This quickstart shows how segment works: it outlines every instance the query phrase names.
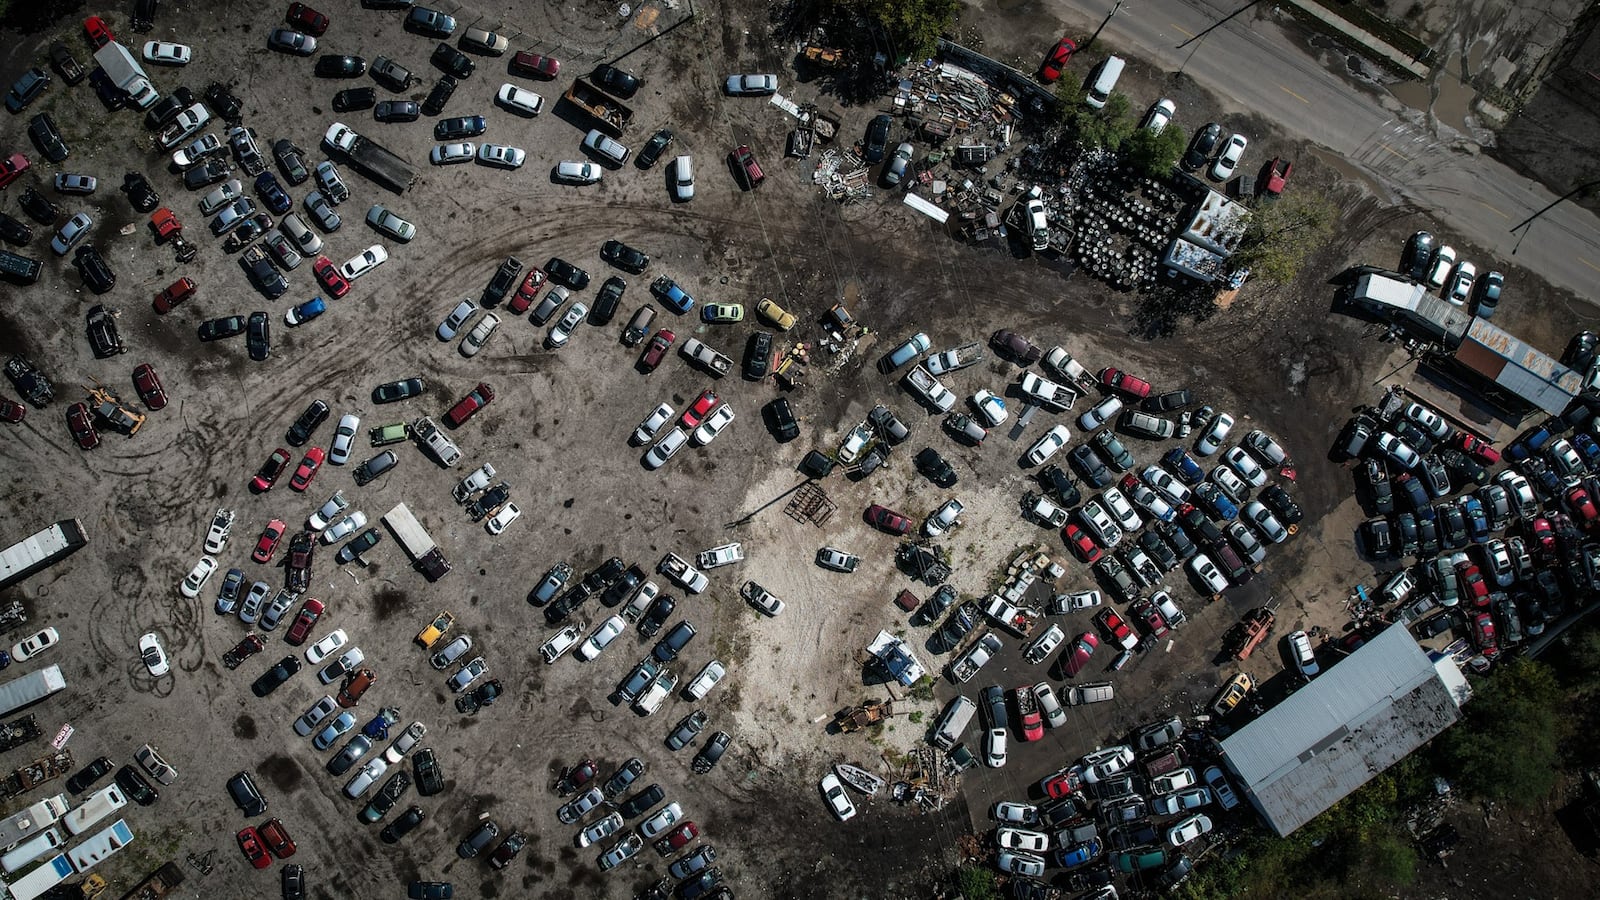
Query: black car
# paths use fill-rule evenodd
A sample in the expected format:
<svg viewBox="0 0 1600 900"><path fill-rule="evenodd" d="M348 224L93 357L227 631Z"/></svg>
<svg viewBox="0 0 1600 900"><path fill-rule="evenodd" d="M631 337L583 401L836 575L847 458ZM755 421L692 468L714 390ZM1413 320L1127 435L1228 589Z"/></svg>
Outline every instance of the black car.
<svg viewBox="0 0 1600 900"><path fill-rule="evenodd" d="M608 559L586 575L582 583L583 589L591 594L602 590L616 580L627 574L628 567L621 558L615 556Z"/></svg>
<svg viewBox="0 0 1600 900"><path fill-rule="evenodd" d="M114 780L126 796L131 798L141 806L149 806L156 802L159 797L158 791L152 787L142 774L131 765L124 765L118 771Z"/></svg>
<svg viewBox="0 0 1600 900"><path fill-rule="evenodd" d="M688 620L682 620L656 643L652 650L652 656L661 663L669 663L675 661L679 654L696 635L696 629Z"/></svg>
<svg viewBox="0 0 1600 900"><path fill-rule="evenodd" d="M255 311L250 314L247 325L247 345L250 358L255 361L265 361L270 354L270 322L266 313L262 311Z"/></svg>
<svg viewBox="0 0 1600 900"><path fill-rule="evenodd" d="M274 692L291 677L299 671L301 667L300 659L294 655L289 655L284 657L255 680L252 684L252 691L258 698L265 698Z"/></svg>
<svg viewBox="0 0 1600 900"><path fill-rule="evenodd" d="M1119 471L1127 471L1135 465L1135 461L1133 457L1112 431L1106 429L1096 433L1092 438L1090 442L1113 468Z"/></svg>
<svg viewBox="0 0 1600 900"><path fill-rule="evenodd" d="M391 774L370 802L359 814L360 820L368 824L375 823L383 818L404 795L411 785L411 777L402 770Z"/></svg>
<svg viewBox="0 0 1600 900"><path fill-rule="evenodd" d="M1368 555L1377 558L1385 558L1391 555L1394 551L1391 525L1387 519L1379 518L1366 521L1362 526L1360 530L1364 546Z"/></svg>
<svg viewBox="0 0 1600 900"><path fill-rule="evenodd" d="M1078 471L1080 475L1096 489L1102 488L1111 483L1114 477L1105 463L1089 444L1080 444L1069 451L1068 457L1070 465Z"/></svg>
<svg viewBox="0 0 1600 900"><path fill-rule="evenodd" d="M431 56L431 62L445 73L459 79L463 79L472 75L475 69L475 64L466 54L444 42L439 42Z"/></svg>
<svg viewBox="0 0 1600 900"><path fill-rule="evenodd" d="M516 286L524 268L523 263L515 257L507 257L500 265L482 295L481 304L486 307L498 303Z"/></svg>
<svg viewBox="0 0 1600 900"><path fill-rule="evenodd" d="M747 342L743 366L745 377L755 381L765 378L770 372L773 355L772 334L758 331L751 335Z"/></svg>
<svg viewBox="0 0 1600 900"><path fill-rule="evenodd" d="M664 799L665 793L659 784L653 784L617 805L617 810L626 819L634 818L646 812Z"/></svg>
<svg viewBox="0 0 1600 900"><path fill-rule="evenodd" d="M763 413L775 437L780 443L789 441L799 436L800 429L791 407L786 398L780 397L768 403L763 409Z"/></svg>
<svg viewBox="0 0 1600 900"><path fill-rule="evenodd" d="M430 748L423 748L413 758L413 769L418 792L423 796L431 796L442 792L446 786L435 751Z"/></svg>
<svg viewBox="0 0 1600 900"><path fill-rule="evenodd" d="M456 851L460 858L466 859L475 857L493 841L499 834L498 825L492 820L485 820L482 824L458 844Z"/></svg>
<svg viewBox="0 0 1600 900"><path fill-rule="evenodd" d="M29 133L36 145L47 159L53 162L61 162L68 158L70 152L54 122L48 113L41 113L31 118L29 126Z"/></svg>
<svg viewBox="0 0 1600 900"><path fill-rule="evenodd" d="M372 108L376 102L376 92L374 88L367 87L340 90L335 94L332 100L332 108L337 112L354 111Z"/></svg>
<svg viewBox="0 0 1600 900"><path fill-rule="evenodd" d="M600 599L601 604L609 608L613 608L619 605L636 590L645 578L645 574L637 565L628 567L624 573L606 587Z"/></svg>
<svg viewBox="0 0 1600 900"><path fill-rule="evenodd" d="M289 864L282 869L281 886L283 900L305 900L305 879L303 867L297 864Z"/></svg>
<svg viewBox="0 0 1600 900"><path fill-rule="evenodd" d="M592 78L596 86L620 99L630 99L642 85L642 80L631 73L608 64L600 64L593 70Z"/></svg>
<svg viewBox="0 0 1600 900"><path fill-rule="evenodd" d="M584 604L593 593L580 584L568 590L545 608L545 613L548 624L556 624L563 621Z"/></svg>
<svg viewBox="0 0 1600 900"><path fill-rule="evenodd" d="M603 283L589 312L588 321L591 325L602 326L609 324L617 310L626 288L626 281L619 276L612 276Z"/></svg>
<svg viewBox="0 0 1600 900"><path fill-rule="evenodd" d="M116 278L108 263L93 244L85 244L75 251L72 263L86 284L94 294L102 294L110 290L115 286Z"/></svg>
<svg viewBox="0 0 1600 900"><path fill-rule="evenodd" d="M1147 411L1155 413L1167 412L1193 404L1193 395L1191 390L1186 388L1148 397L1143 402L1143 408Z"/></svg>
<svg viewBox="0 0 1600 900"><path fill-rule="evenodd" d="M608 800L614 799L635 782L645 772L645 763L636 757L626 761L602 786L602 794Z"/></svg>
<svg viewBox="0 0 1600 900"><path fill-rule="evenodd" d="M940 454L930 446L918 452L915 458L915 463L918 471L939 487L949 487L954 485L958 479L954 470Z"/></svg>
<svg viewBox="0 0 1600 900"><path fill-rule="evenodd" d="M425 385L424 380L420 378L411 378L381 384L373 390L372 395L373 403L389 403L418 396L423 392Z"/></svg>
<svg viewBox="0 0 1600 900"><path fill-rule="evenodd" d="M0 213L0 238L14 245L23 246L31 242L33 235L31 228L24 223L5 213Z"/></svg>
<svg viewBox="0 0 1600 900"><path fill-rule="evenodd" d="M678 897L682 900L698 900L698 898L707 897L708 893L718 886L721 880L721 875L718 867L712 867L681 883L677 889Z"/></svg>
<svg viewBox="0 0 1600 900"><path fill-rule="evenodd" d="M408 100L387 100L377 104L374 108L374 120L385 123L404 123L416 121L420 115L420 107L418 103Z"/></svg>
<svg viewBox="0 0 1600 900"><path fill-rule="evenodd" d="M127 196L130 203L137 212L148 213L152 211L159 205L160 197L143 174L136 172L127 172L121 187L122 192Z"/></svg>
<svg viewBox="0 0 1600 900"><path fill-rule="evenodd" d="M641 169L647 169L656 164L664 152L671 144L675 137L672 131L668 129L661 129L650 138L639 151L635 157L636 165Z"/></svg>
<svg viewBox="0 0 1600 900"><path fill-rule="evenodd" d="M440 141L457 140L482 135L486 130L486 120L480 115L454 117L441 120L435 124L434 131L435 139Z"/></svg>
<svg viewBox="0 0 1600 900"><path fill-rule="evenodd" d="M1295 525L1303 520L1303 512L1298 505L1280 485L1273 484L1262 489L1259 495L1260 499L1268 506L1285 525Z"/></svg>
<svg viewBox="0 0 1600 900"><path fill-rule="evenodd" d="M419 806L413 806L408 808L380 832L380 838L383 842L392 844L396 843L424 822L426 818L425 812Z"/></svg>
<svg viewBox="0 0 1600 900"><path fill-rule="evenodd" d="M650 260L648 255L617 240L608 240L602 246L600 254L603 260L617 267L634 274L641 274L648 265Z"/></svg>
<svg viewBox="0 0 1600 900"><path fill-rule="evenodd" d="M33 102L48 86L51 80L48 74L38 67L33 67L26 70L10 89L5 101L8 111L14 114L20 112Z"/></svg>
<svg viewBox="0 0 1600 900"><path fill-rule="evenodd" d="M1197 553L1198 549L1185 531L1174 522L1157 521L1151 527L1172 550L1179 560L1186 561Z"/></svg>
<svg viewBox="0 0 1600 900"><path fill-rule="evenodd" d="M1196 132L1180 162L1183 168L1192 171L1200 169L1216 150L1222 138L1223 130L1219 124L1212 122Z"/></svg>
<svg viewBox="0 0 1600 900"><path fill-rule="evenodd" d="M52 225L63 215L63 211L54 203L30 186L21 195L20 202L25 212L38 223L44 225Z"/></svg>
<svg viewBox="0 0 1600 900"><path fill-rule="evenodd" d="M306 181L309 176L309 172L305 164L303 152L290 139L280 139L273 144L273 153L286 180L292 185L298 185Z"/></svg>
<svg viewBox="0 0 1600 900"><path fill-rule="evenodd" d="M103 106L108 112L119 110L127 105L129 97L126 91L114 84L103 68L97 66L90 72L89 82Z"/></svg>
<svg viewBox="0 0 1600 900"><path fill-rule="evenodd" d="M1448 473L1459 483L1471 483L1477 485L1489 485L1489 475L1483 466L1459 450L1447 448L1434 453L1443 464Z"/></svg>
<svg viewBox="0 0 1600 900"><path fill-rule="evenodd" d="M509 484L503 482L490 489L467 506L467 513L474 522L492 514L498 508L509 500L511 491Z"/></svg>
<svg viewBox="0 0 1600 900"><path fill-rule="evenodd" d="M288 283L284 278L273 266L266 251L260 245L250 247L241 255L240 262L260 291L269 299L276 299L284 294L288 289ZM259 313L264 318L266 313Z"/></svg>
<svg viewBox="0 0 1600 900"><path fill-rule="evenodd" d="M231 93L226 86L219 82L213 82L205 88L203 95L205 101L211 110L224 120L233 123L238 123L242 117L242 101Z"/></svg>
<svg viewBox="0 0 1600 900"><path fill-rule="evenodd" d="M1465 547L1469 540L1465 517L1460 508L1455 503L1445 503L1436 507L1436 516L1439 522L1444 549L1455 551Z"/></svg>
<svg viewBox="0 0 1600 900"><path fill-rule="evenodd" d="M86 319L87 331L92 350L96 358L105 358L126 352L126 348L121 338L116 322L116 311L97 304L89 310Z"/></svg>
<svg viewBox="0 0 1600 900"><path fill-rule="evenodd" d="M654 636L675 609L676 601L669 595L661 594L651 605L641 617L638 626L640 633L647 637Z"/></svg>
<svg viewBox="0 0 1600 900"><path fill-rule="evenodd" d="M880 114L872 119L867 128L863 148L863 160L869 164L881 162L885 156L887 144L893 120L888 114Z"/></svg>
<svg viewBox="0 0 1600 900"><path fill-rule="evenodd" d="M459 82L449 75L441 75L437 80L422 103L422 111L425 116L436 116L440 114L453 96Z"/></svg>
<svg viewBox="0 0 1600 900"><path fill-rule="evenodd" d="M504 692L503 683L498 679L492 679L481 684L470 692L458 697L455 702L457 710L463 714L474 713L483 707L492 705Z"/></svg>
<svg viewBox="0 0 1600 900"><path fill-rule="evenodd" d="M203 321L198 328L198 336L201 341L211 341L236 336L245 332L247 326L246 317L235 315Z"/></svg>
<svg viewBox="0 0 1600 900"><path fill-rule="evenodd" d="M1582 331L1571 338L1560 358L1561 364L1578 371L1586 371L1593 365L1600 350L1600 336L1591 331Z"/></svg>
<svg viewBox="0 0 1600 900"><path fill-rule="evenodd" d="M317 60L314 69L314 73L317 77L330 78L353 78L362 76L366 72L367 66L365 59L359 56L349 55L330 56L325 54Z"/></svg>
<svg viewBox="0 0 1600 900"><path fill-rule="evenodd" d="M145 114L145 127L151 131L159 131L176 118L178 114L194 104L197 99L187 87L180 86L171 93L154 104Z"/></svg>
<svg viewBox="0 0 1600 900"><path fill-rule="evenodd" d="M185 187L190 190L196 190L221 181L227 177L230 171L230 165L226 160L219 157L212 157L201 164L188 169L183 173L182 180Z"/></svg>
<svg viewBox="0 0 1600 900"><path fill-rule="evenodd" d="M1196 542L1210 548L1215 548L1223 544L1224 540L1221 530L1199 509L1187 504L1179 513L1179 521L1190 533Z"/></svg>
<svg viewBox="0 0 1600 900"><path fill-rule="evenodd" d="M496 869L503 869L509 865L527 844L528 838L520 832L514 831L505 838L489 857L489 864Z"/></svg>
<svg viewBox="0 0 1600 900"><path fill-rule="evenodd" d="M260 817L266 810L269 804L248 772L241 771L228 780L227 789L236 806L248 817Z"/></svg>
<svg viewBox="0 0 1600 900"><path fill-rule="evenodd" d="M1424 518L1417 516L1418 556L1429 557L1437 554L1441 548L1438 525L1433 518Z"/></svg>
<svg viewBox="0 0 1600 900"><path fill-rule="evenodd" d="M716 731L696 755L692 762L692 770L697 774L708 774L716 765L726 751L731 739L725 731Z"/></svg>
<svg viewBox="0 0 1600 900"><path fill-rule="evenodd" d="M68 793L75 796L82 793L100 779L114 770L115 766L107 757L102 756L97 758L67 779L66 786Z"/></svg>
<svg viewBox="0 0 1600 900"><path fill-rule="evenodd" d="M1069 507L1078 505L1082 499L1081 492L1075 479L1067 472L1055 464L1051 464L1042 469L1038 476L1041 485L1056 497L1062 505Z"/></svg>
<svg viewBox="0 0 1600 900"><path fill-rule="evenodd" d="M584 290L590 282L590 276L586 271L561 258L553 257L548 262L545 270L551 280L574 290Z"/></svg>
<svg viewBox="0 0 1600 900"><path fill-rule="evenodd" d="M1179 561L1175 552L1159 534L1154 531L1146 531L1138 538L1138 545L1163 573L1170 571L1178 565Z"/></svg>

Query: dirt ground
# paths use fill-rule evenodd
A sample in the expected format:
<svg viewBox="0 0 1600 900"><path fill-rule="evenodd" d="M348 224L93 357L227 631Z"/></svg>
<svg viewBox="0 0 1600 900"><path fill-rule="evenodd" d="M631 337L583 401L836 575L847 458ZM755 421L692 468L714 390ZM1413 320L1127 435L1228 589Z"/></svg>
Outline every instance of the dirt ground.
<svg viewBox="0 0 1600 900"><path fill-rule="evenodd" d="M1297 167L1296 182L1348 196L1345 226L1292 290L1250 286L1232 310L1156 343L1130 337L1135 299L1037 261L953 242L887 196L842 209L819 196L808 162L780 159L789 117L761 100L720 98L720 78L734 70L792 72L792 48L772 44L758 15L720 4L673 31L678 11L650 4L627 23L600 9L482 10L522 32L514 41L566 59L562 80L535 88L552 101L571 73L616 56L646 79L629 145L668 125L700 165L694 204L670 206L660 172L624 167L590 189L551 185L549 167L579 156L580 131L554 114L517 120L488 103L504 69L484 59L445 112L489 116L489 139L527 148L529 165L510 175L472 165L424 172L415 188L398 198L344 167L353 194L325 251L336 263L379 241L392 258L316 321L294 330L274 322L274 359L251 364L238 340L201 346L192 331L201 319L264 308L274 315L318 290L302 266L283 301L265 302L216 243L201 235L196 298L162 317L144 299L179 273L123 198L108 188L67 206L96 212L95 240L120 276L114 292L94 299L67 265L49 258L45 278L0 309L0 351L29 355L57 381L58 403L8 431L3 487L11 540L65 515L84 520L91 546L16 591L65 638L57 656L73 689L35 710L46 733L69 721L79 761L105 753L120 763L151 739L183 775L156 807L126 811L138 840L97 870L122 889L164 861L214 853L209 876L190 868L182 897L265 897L277 876L248 869L230 837L243 823L222 790L233 771L252 768L298 843L316 898L388 897L413 876L453 881L464 896L627 897L665 871L650 849L608 875L554 818L556 773L588 754L608 770L634 754L719 850L717 864L742 897L917 896L958 858L957 837L983 822L993 799L1026 797L1036 780L1141 721L1205 704L1234 668L1213 664L1220 636L1246 609L1278 596L1280 633L1312 625L1336 632L1345 593L1371 567L1354 559L1351 478L1324 452L1352 405L1371 401L1386 353L1362 323L1329 314L1326 278L1352 262L1387 261L1421 218L1374 205L1315 159ZM814 786L829 763L847 760L879 771L916 741L953 689L946 683L874 736L827 736L823 725L838 708L886 690L864 682L857 654L881 627L905 633L931 670L944 664L891 601L907 582L892 567L894 540L867 527L859 511L877 501L919 519L950 495L967 503L966 524L945 542L962 596L981 596L1020 544L1040 543L1065 559L1059 537L1021 519L1017 502L1032 480L1017 458L1057 418L1041 412L1019 437L997 434L977 450L955 445L874 361L907 334L924 330L941 349L1005 327L1068 349L1092 368L1118 364L1168 389L1188 385L1206 401L1278 436L1295 456L1308 524L1250 586L1209 607L1178 577L1169 583L1192 620L1166 645L1116 675L1117 700L1072 711L1069 726L1014 750L1007 768L970 772L955 803L920 817L877 799L845 827L833 823ZM442 796L418 799L430 819L399 846L382 845L289 724L323 692L306 671L265 701L249 695L249 682L288 649L276 643L232 673L218 663L245 628L175 594L218 504L240 513L223 564L275 583L277 576L244 559L260 525L273 516L296 522L338 487L373 519L403 500L447 550L456 571L428 586L387 538L366 569L338 568L321 551L311 592L330 605L316 633L345 627L380 677L358 712L392 704L427 726L451 784ZM551 630L524 598L549 565L565 558L581 573L614 554L649 570L665 551L689 552L739 539L748 561L712 574L712 590L679 607L701 632L676 667L686 679L714 656L732 673L701 705L735 743L718 770L702 778L660 741L691 705L678 698L644 721L606 699L648 642L631 632L596 662L539 663L536 650ZM801 316L800 339L820 338L815 320L841 298L879 335L834 374L823 350L794 403L802 438L777 445L757 415L774 388L731 376L715 382L675 357L646 377L615 336L655 275L670 274L701 302L775 299ZM198 47L188 71L155 73L160 87L232 80L263 145L286 135L319 161L319 135L337 117L419 164L431 143L427 123L382 126L363 113L332 114L326 99L346 84L310 78L310 62L263 49L277 8L238 11L236 22L180 28L168 9L150 38L179 39ZM508 317L481 356L467 361L431 333L458 298L475 295L508 253L534 265L559 255L607 278L598 244L615 236L653 255L606 330L582 329L564 352L541 350L542 330ZM364 489L330 466L302 498L285 485L253 497L244 484L310 398L362 416L363 428L444 409L482 378L500 397L455 435L466 457L448 472L406 445L397 471ZM142 169L194 233L200 217L131 113L105 114L88 87L54 84L37 106L61 122L74 156L64 167L116 183L127 168ZM823 481L839 512L822 528L793 521L781 509L806 450L832 448L879 401L913 424L912 441L869 479ZM131 396L130 368L150 361L173 399L130 441L108 433L99 451L81 453L61 426L62 407L91 376ZM475 717L463 717L411 638L438 609L451 609L511 696ZM625 438L659 401L681 406L713 384L738 413L737 428L649 474ZM430 40L400 31L399 17L346 2L330 4L329 51L393 56L431 83ZM449 501L456 479L487 460L511 483L523 518L493 539ZM451 853L482 815L531 835L529 849L504 873ZM93 361L82 337L82 314L97 301L119 306L128 356ZM665 313L656 322L737 356L756 325L706 326ZM738 142L750 142L769 174L761 190L741 194L717 159ZM376 201L417 222L420 236L407 246L375 238L358 219ZM962 396L1016 380L1018 368L995 359L946 379ZM961 483L944 492L914 473L909 455L933 445L957 466ZM413 374L429 379L428 397L380 409L367 396L376 383ZM1041 679L1008 647L967 689ZM759 618L735 594L745 577L758 580L790 603L779 619ZM138 634L161 632L176 673L152 681L134 652ZM1520 331L1560 299L1529 286L1502 315ZM8 77L60 35L87 57L76 20L62 20L6 66ZM1033 42L998 17L977 19L997 57ZM811 562L824 543L862 555L856 575L826 573ZM1253 122L1223 118L1270 153L1291 148ZM1158 91L1132 71L1125 88L1140 106ZM850 109L842 132L856 137L876 108ZM1258 678L1282 670L1275 651L1249 661ZM1060 590L1090 586L1089 572L1072 562ZM1556 349L1572 319L1553 315L1545 348ZM1142 466L1165 448L1129 441ZM1198 91L1179 100L1186 112L1214 105ZM43 752L33 746L6 754L5 769ZM20 146L25 119L0 126ZM18 217L15 185L0 204Z"/></svg>

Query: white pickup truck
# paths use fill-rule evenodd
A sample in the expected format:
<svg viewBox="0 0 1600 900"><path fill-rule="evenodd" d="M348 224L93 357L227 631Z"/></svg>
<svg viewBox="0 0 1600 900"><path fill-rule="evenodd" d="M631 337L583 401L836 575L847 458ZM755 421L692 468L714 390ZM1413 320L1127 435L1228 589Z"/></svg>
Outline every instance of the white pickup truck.
<svg viewBox="0 0 1600 900"><path fill-rule="evenodd" d="M923 366L919 364L908 373L904 380L915 393L941 412L947 412L953 408L957 400L956 395L941 383Z"/></svg>
<svg viewBox="0 0 1600 900"><path fill-rule="evenodd" d="M456 485L452 492L457 503L464 503L474 494L487 488L497 473L492 464L486 462Z"/></svg>
<svg viewBox="0 0 1600 900"><path fill-rule="evenodd" d="M980 639L949 664L949 674L956 682L966 683L996 654L1002 649L1002 643L998 637L992 634L984 634Z"/></svg>
<svg viewBox="0 0 1600 900"><path fill-rule="evenodd" d="M691 337L685 339L680 348L681 354L688 359L706 369L714 375L720 377L732 370L732 360L711 348L696 338Z"/></svg>
<svg viewBox="0 0 1600 900"><path fill-rule="evenodd" d="M743 561L745 557L741 543L734 542L698 553L696 564L700 569L710 569Z"/></svg>
<svg viewBox="0 0 1600 900"><path fill-rule="evenodd" d="M445 434L437 426L429 417L423 416L413 421L411 426L412 434L424 443L437 459L447 468L455 466L462 454L458 446Z"/></svg>

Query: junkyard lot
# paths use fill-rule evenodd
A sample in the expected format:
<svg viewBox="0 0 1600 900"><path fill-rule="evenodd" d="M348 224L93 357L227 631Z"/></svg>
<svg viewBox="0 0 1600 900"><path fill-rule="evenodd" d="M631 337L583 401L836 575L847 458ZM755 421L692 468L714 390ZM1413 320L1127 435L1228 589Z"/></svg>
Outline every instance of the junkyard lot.
<svg viewBox="0 0 1600 900"><path fill-rule="evenodd" d="M958 248L913 218L875 205L839 210L816 197L807 164L778 161L785 116L760 100L715 101L712 128L697 119L722 72L774 68L778 59L694 63L704 82L682 92L662 87L689 49L668 40L626 62L651 81L633 104L641 120L628 132L635 149L657 125L670 123L699 158L700 196L687 208L669 209L660 170L610 172L599 189L548 186L544 173L557 159L577 158L581 133L547 113L530 124L491 109L486 96L500 80L488 60L462 85L446 114L486 113L488 138L526 147L531 162L508 176L475 166L426 173L415 190L392 198L346 168L354 195L329 245L337 262L375 241L359 220L367 203L384 202L417 223L421 236L297 333L275 324L275 359L252 366L237 343L203 348L192 339L200 318L267 308L233 261L209 245L189 271L202 284L198 298L159 320L144 297L174 278L163 249L151 251L141 220L107 189L92 198L121 281L110 296L134 352L116 361L90 362L80 325L86 296L72 314L6 328L64 389L82 373L124 382L134 363L155 362L175 402L130 443L116 437L84 457L59 429L59 409L33 413L18 436L33 463L12 470L7 487L14 506L41 518L64 513L60 497L94 495L99 508L72 510L90 526L91 548L50 574L36 622L56 612L61 597L94 597L92 634L71 618L57 625L158 700L124 703L120 688L94 700L83 687L52 703L79 727L72 746L84 760L108 751L123 762L146 736L184 772L169 796L194 811L174 854L218 848L219 869L201 883L214 896L257 896L263 883L246 871L225 834L240 825L220 789L238 767L257 766L315 884L330 884L334 896L380 895L413 872L514 895L517 885L449 854L480 811L537 836L509 876L550 893L623 895L646 878L626 870L600 877L589 852L570 849L570 828L553 827L555 767L593 752L606 768L637 752L723 856L736 887L767 883L775 896L821 884L803 840L793 867L771 857L771 841L743 837L772 822L761 801L783 796L815 839L872 861L860 884L882 885L893 846L859 846L860 836L888 824L875 807L866 820L835 830L814 791L819 745L834 749L809 720L853 701L858 689L819 691L895 613L899 576L887 577L892 540L869 536L858 511L875 500L919 518L950 493L967 500L969 526L949 540L963 593L977 593L1019 536L1060 549L1052 533L1019 521L1014 507L1024 485L1014 460L1049 423L1042 412L1015 446L999 435L971 453L934 434L937 421L913 416L914 405L871 361L909 331L924 329L938 348L1014 327L1046 345L1062 341L1093 367L1117 363L1163 385L1225 381L1252 401L1207 400L1236 413L1248 411L1286 442L1301 464L1302 482L1332 496L1348 488L1314 458L1336 425L1299 419L1263 403L1258 363L1217 345L1237 323L1199 328L1189 339L1148 349L1102 331L1113 321L1104 291L1002 255ZM197 553L210 512L220 502L241 513L225 563L260 572L241 558L270 515L307 514L336 485L374 519L396 501L408 501L455 560L456 572L430 589L405 564L390 540L347 584L325 552L312 593L331 602L319 634L343 626L367 652L381 678L362 708L394 703L428 725L454 785L442 798L421 801L431 820L399 849L380 846L319 764L325 758L273 737L318 696L304 672L268 702L248 697L248 681L285 651L278 642L234 674L221 671L215 659L244 632L172 590ZM550 254L583 264L598 279L610 274L595 255L600 241L619 236L654 256L650 273L677 277L702 303L710 298L749 304L768 293L811 320L855 280L862 321L884 331L840 379L814 374L795 399L802 439L770 454L757 407L771 396L769 388L719 383L742 419L707 451L685 451L661 476L644 475L624 437L650 408L667 397L680 406L711 382L676 359L646 379L632 371L632 354L614 345L649 278L633 278L616 322L603 331L580 330L572 348L552 356L536 348L544 331L511 319L472 363L430 333L461 296L475 295L507 252L541 265ZM713 653L733 663L733 677L710 698L709 728L730 730L736 749L708 779L687 774L687 752L670 761L659 740L687 708L680 700L642 724L602 699L635 655L624 641L594 665L565 660L547 670L531 654L548 629L522 599L544 568L558 557L582 571L614 553L648 567L668 548L682 553L724 542L723 528L798 481L791 466L812 442L832 446L878 400L917 424L910 450L930 443L953 460L977 460L976 474L957 461L962 484L937 491L911 473L907 453L859 487L826 482L840 512L825 530L797 525L770 507L735 535L752 556L743 567L713 574L712 592L683 606L702 632L679 666L686 676ZM243 485L307 400L361 413L364 426L438 412L482 378L501 390L499 400L456 435L466 454L458 470L441 472L412 447L396 473L364 490L329 467L302 501L282 486L263 498L246 498ZM451 608L513 694L462 729L437 676L409 640L437 608ZM306 102L276 83L311 85L315 97L346 85L310 79L309 62L251 50L264 74L236 88L262 141L289 135L316 160L315 146L334 114L305 115ZM329 51L395 56L426 79L409 96L427 91L429 41L400 32L397 15L335 7ZM490 539L447 501L449 484L479 462L490 461L513 483L524 517L501 539ZM173 802L129 816L141 838L118 861L131 875L164 858ZM1075 754L1156 711L1114 703L1090 708L1068 730ZM1208 660L1230 618L1199 617L1191 591L1178 591L1195 622L1177 635L1174 668L1191 669L1179 651ZM132 652L138 633L158 624L183 675L150 688ZM720 164L730 140L749 138L770 175L755 195L738 195ZM731 625L756 621L733 591L754 576L792 603L784 619L756 622L746 642ZM429 143L425 125L379 126L357 112L336 117L420 161ZM113 141L68 133L74 159L62 169L118 177ZM421 373L432 382L428 400L375 409L366 398L377 381ZM194 230L201 222L156 155L136 166ZM810 565L823 542L860 552L868 561L856 576L833 576ZM173 706L198 686L211 709L203 735L187 743ZM664 313L656 324L697 334L731 356L752 327L705 329ZM103 115L85 85L67 92L86 122L139 132L130 114ZM986 364L948 382L963 395L1015 379L1015 368ZM29 310L59 310L61 284L76 284L74 274L19 294ZM1024 786L1048 772L1044 763L1016 752L1001 777ZM738 51L743 23L709 13L700 27ZM363 833L364 871L334 874L348 851L334 837ZM1134 703L1156 660L1145 660L1114 677ZM203 48L193 70L161 85L208 81L206 39L174 34ZM275 9L257 14L239 39L258 47ZM140 234L115 238L108 220L140 222ZM1289 571L1288 558L1305 550L1274 551L1267 571ZM314 288L305 268L291 275L292 297ZM1023 682L987 668L972 684ZM866 109L843 129L851 140L871 114ZM95 577L95 560L117 573L109 585ZM163 737L143 723L165 716ZM496 629L515 629L512 640L495 640Z"/></svg>

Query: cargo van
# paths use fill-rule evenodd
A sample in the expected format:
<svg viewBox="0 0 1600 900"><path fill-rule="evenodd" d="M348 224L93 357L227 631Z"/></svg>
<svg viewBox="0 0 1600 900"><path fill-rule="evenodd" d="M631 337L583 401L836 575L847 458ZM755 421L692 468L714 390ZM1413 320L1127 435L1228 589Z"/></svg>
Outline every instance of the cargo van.
<svg viewBox="0 0 1600 900"><path fill-rule="evenodd" d="M957 744L977 709L975 702L964 696L957 696L936 723L931 744L942 750L949 750Z"/></svg>
<svg viewBox="0 0 1600 900"><path fill-rule="evenodd" d="M1086 684L1067 687L1065 693L1068 704L1074 706L1109 701L1114 698L1114 685L1109 682L1091 682Z"/></svg>
<svg viewBox="0 0 1600 900"><path fill-rule="evenodd" d="M4 250L0 250L0 276L11 282L23 285L37 283L43 265L37 260Z"/></svg>
<svg viewBox="0 0 1600 900"><path fill-rule="evenodd" d="M1097 109L1104 108L1125 66L1125 60L1116 56L1110 56L1097 69L1084 101L1091 107Z"/></svg>
<svg viewBox="0 0 1600 900"><path fill-rule="evenodd" d="M673 190L675 199L680 202L685 202L694 198L695 188L691 156L687 154L676 156L674 163Z"/></svg>
<svg viewBox="0 0 1600 900"><path fill-rule="evenodd" d="M120 787L115 784L111 784L90 796L79 806L69 811L61 821L69 834L76 836L84 833L91 826L116 810L127 805L127 800Z"/></svg>

